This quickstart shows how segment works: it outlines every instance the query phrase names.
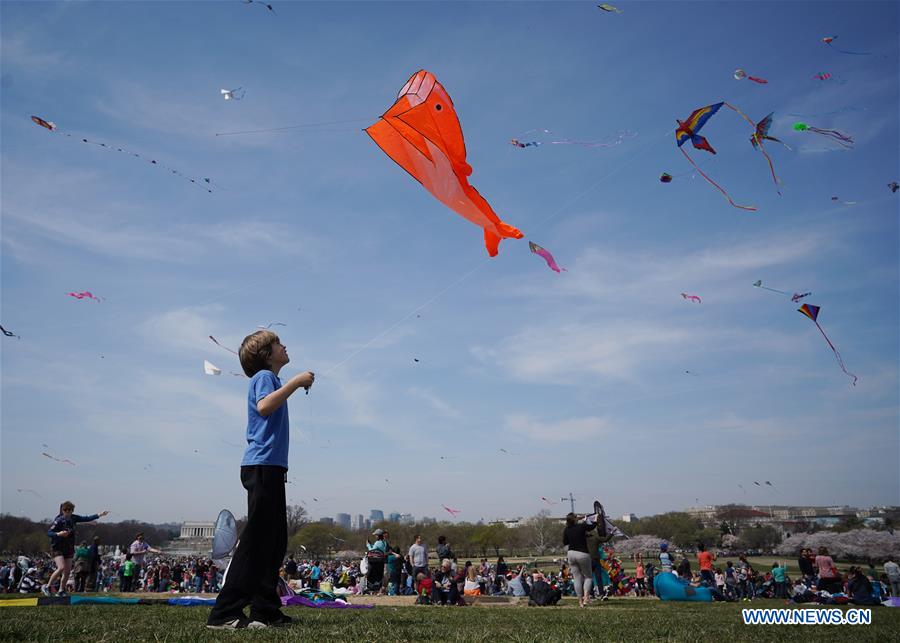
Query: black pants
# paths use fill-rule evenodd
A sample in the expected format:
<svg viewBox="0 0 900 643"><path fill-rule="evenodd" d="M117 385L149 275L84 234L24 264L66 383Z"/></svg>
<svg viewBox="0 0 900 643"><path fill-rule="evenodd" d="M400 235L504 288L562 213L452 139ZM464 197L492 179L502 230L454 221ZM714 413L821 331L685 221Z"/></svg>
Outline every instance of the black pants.
<svg viewBox="0 0 900 643"><path fill-rule="evenodd" d="M275 466L255 465L241 467L241 481L248 494L248 518L240 537L240 541L228 570L225 583L208 618L209 624L218 624L242 617L244 607L250 604L250 619L266 622L279 616L281 604L277 591L278 575L287 545L287 524L285 494L285 468Z"/></svg>

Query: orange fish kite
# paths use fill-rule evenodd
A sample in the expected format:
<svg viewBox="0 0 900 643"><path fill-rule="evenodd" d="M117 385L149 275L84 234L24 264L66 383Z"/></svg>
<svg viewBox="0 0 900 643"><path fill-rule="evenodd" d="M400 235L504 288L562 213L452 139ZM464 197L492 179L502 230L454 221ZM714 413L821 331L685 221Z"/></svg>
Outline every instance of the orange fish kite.
<svg viewBox="0 0 900 643"><path fill-rule="evenodd" d="M421 70L414 74L400 91L397 100L381 118L366 130L378 146L393 160L417 180L436 198L461 216L484 229L485 245L490 256L497 256L499 243L502 238L522 238L523 234L518 229L503 222L477 190L467 182L472 169L466 162L466 149L461 127L451 99L442 86L430 72Z"/></svg>

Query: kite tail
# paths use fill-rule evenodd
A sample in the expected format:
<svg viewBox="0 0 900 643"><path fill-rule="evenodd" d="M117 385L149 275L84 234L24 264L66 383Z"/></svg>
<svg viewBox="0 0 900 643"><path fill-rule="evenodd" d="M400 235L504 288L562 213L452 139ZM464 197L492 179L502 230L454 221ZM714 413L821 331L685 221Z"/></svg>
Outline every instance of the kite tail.
<svg viewBox="0 0 900 643"><path fill-rule="evenodd" d="M852 379L851 383L854 387L859 378L855 375L847 370L839 352L824 332L824 331L816 320L815 323L817 327L834 353L837 360L842 371Z"/></svg>
<svg viewBox="0 0 900 643"><path fill-rule="evenodd" d="M759 84L768 84L768 81L764 79L756 77L750 76L748 74L747 78L750 80Z"/></svg>
<svg viewBox="0 0 900 643"><path fill-rule="evenodd" d="M778 194L781 195L780 184L781 183L774 170L774 167L771 159L767 153L761 141L759 141L759 148L768 162L773 179L775 183Z"/></svg>
<svg viewBox="0 0 900 643"><path fill-rule="evenodd" d="M727 192L700 169L683 148L679 148L684 155L694 167L698 173L721 192L733 207L749 211L755 211L758 209L754 206L748 206L736 204Z"/></svg>
<svg viewBox="0 0 900 643"><path fill-rule="evenodd" d="M852 147L854 142L852 138L836 130L823 129L810 126L809 130L832 138L844 147Z"/></svg>

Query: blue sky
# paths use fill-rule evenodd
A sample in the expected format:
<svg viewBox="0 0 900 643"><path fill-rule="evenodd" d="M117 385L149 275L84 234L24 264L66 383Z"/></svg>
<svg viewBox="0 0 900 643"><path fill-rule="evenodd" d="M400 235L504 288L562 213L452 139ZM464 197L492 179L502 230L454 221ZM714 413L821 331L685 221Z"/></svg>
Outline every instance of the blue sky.
<svg viewBox="0 0 900 643"><path fill-rule="evenodd" d="M237 360L208 340L210 333L233 348L260 324L274 322L293 359L282 374L316 371L314 391L291 398L290 503L304 502L314 517L379 508L447 518L440 505L462 509L460 521L532 515L571 490L584 510L596 496L614 513L648 514L705 503L899 504L898 352L898 198L885 185L898 179L898 4L894 2L620 2L620 15L603 13L592 3L272 3L278 14L238 2L2 3L2 324L22 336L2 341L2 511L42 519L68 498L84 513L108 507L114 520L213 519L220 507L246 510L238 473L245 422L246 380L228 375ZM387 109L411 74L423 68L433 72L453 99L465 136L473 186L527 239L503 241L498 258L487 259L480 230L444 207L381 152L361 130ZM767 146L785 187L778 196L764 159L750 147L748 124L724 108L703 130L719 154L690 153L738 202L758 205L756 214L736 210L692 170L673 143L674 120L722 99L758 120L774 110L773 134L792 147ZM815 293L804 301L821 306L819 321L860 381L853 389L818 331L787 298L751 286L758 279L777 289ZM61 131L131 149L216 186L212 194L145 162L37 128L32 113L55 122ZM541 128L572 139L601 139L625 131L638 134L607 150L561 145L515 150L507 140ZM857 143L850 151L790 126L797 120L851 134ZM556 275L527 250L530 239L551 251L568 272ZM215 133L337 121L345 124L218 138ZM736 67L769 80L767 86L732 79ZM843 55L820 42L832 34L840 47L873 55ZM244 87L243 101L223 101L219 89ZM84 289L106 298L100 303L66 296ZM220 378L203 375L204 358L224 369ZM76 467L44 458L42 451L76 462ZM703 304L684 301L681 292L699 294ZM838 81L811 79L827 71Z"/></svg>

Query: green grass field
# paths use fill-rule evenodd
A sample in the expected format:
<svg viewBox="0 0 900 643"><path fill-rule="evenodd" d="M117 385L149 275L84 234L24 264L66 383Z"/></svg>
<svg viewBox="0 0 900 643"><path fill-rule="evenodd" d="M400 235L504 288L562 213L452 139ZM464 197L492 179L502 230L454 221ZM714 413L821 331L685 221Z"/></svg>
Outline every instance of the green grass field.
<svg viewBox="0 0 900 643"><path fill-rule="evenodd" d="M204 626L209 609L204 607L140 606L55 606L0 608L0 641L213 641L232 640L277 641L295 640L366 641L607 641L664 640L673 641L730 640L790 641L799 639L821 641L888 641L900 630L900 609L873 607L871 626L832 625L744 626L740 611L748 603L663 603L653 599L615 599L580 609L568 598L561 607L530 608L522 604L514 606L474 606L459 608L428 606L379 606L371 610L333 610L296 607L284 609L299 622L291 627L258 631L227 632L207 630ZM752 607L785 607L781 601L755 601Z"/></svg>

